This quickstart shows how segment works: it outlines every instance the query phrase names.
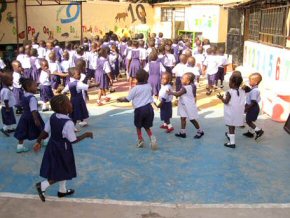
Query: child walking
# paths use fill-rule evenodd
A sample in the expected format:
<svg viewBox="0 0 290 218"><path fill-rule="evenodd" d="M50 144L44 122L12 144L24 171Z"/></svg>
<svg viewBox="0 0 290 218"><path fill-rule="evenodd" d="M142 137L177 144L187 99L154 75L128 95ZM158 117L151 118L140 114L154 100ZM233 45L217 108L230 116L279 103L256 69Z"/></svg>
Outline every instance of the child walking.
<svg viewBox="0 0 290 218"><path fill-rule="evenodd" d="M220 88L223 88L224 87L223 83L225 74L226 73L227 59L225 55L225 53L224 48L219 48L218 51L217 59L219 60L218 69L218 71L216 75L216 88L218 85L218 80L220 80Z"/></svg>
<svg viewBox="0 0 290 218"><path fill-rule="evenodd" d="M203 64L204 66L204 72L206 71L208 82L206 95L211 95L212 91L214 90L214 86L216 83L216 75L218 71L219 60L215 54L214 49L210 48L208 48L207 51L208 54Z"/></svg>
<svg viewBox="0 0 290 218"><path fill-rule="evenodd" d="M72 144L79 142L86 138L93 138L93 134L91 132L87 132L77 137L74 131L74 122L66 115L72 113L72 106L68 98L64 95L58 95L51 99L51 108L55 113L51 116L49 120L45 125L44 131L42 131L35 144L34 149L36 152L40 150L42 141L48 137L51 133L46 149L44 153L40 170L40 176L47 179L41 182L37 182L35 186L41 200L45 203L45 192L49 186L55 183L59 182L59 190L57 194L60 198L73 194L75 190L66 188L66 181L76 177L76 170L74 154Z"/></svg>
<svg viewBox="0 0 290 218"><path fill-rule="evenodd" d="M129 60L129 68L130 84L130 88L132 88L135 81L134 81L136 77L136 73L141 69L140 50L138 48L139 44L138 41L134 41L133 44L133 49L130 51L129 52L127 57Z"/></svg>
<svg viewBox="0 0 290 218"><path fill-rule="evenodd" d="M153 108L151 104L153 102L151 85L147 83L149 75L145 70L141 69L136 73L137 85L130 90L128 97L124 98L118 98L117 101L120 102L128 102L132 101L133 106L135 110L134 113L134 123L137 130L138 140L137 147L140 148L144 147L144 140L142 134L142 127L146 130L151 142L151 149L156 151L157 147L157 141L155 137L152 133L151 128L153 125L154 113Z"/></svg>
<svg viewBox="0 0 290 218"><path fill-rule="evenodd" d="M234 71L231 76L229 81L229 85L230 89L226 92L225 97L223 95L219 94L217 96L224 104L224 115L225 123L228 128L229 131L225 133L225 135L229 141L229 142L224 144L224 146L231 148L235 148L236 147L235 142L235 128L243 126L244 119L243 116L244 110L244 106L246 95L244 90L240 88L241 85L243 81L243 79L240 72L238 71Z"/></svg>
<svg viewBox="0 0 290 218"><path fill-rule="evenodd" d="M170 124L170 120L172 117L172 103L173 95L171 95L166 92L174 90L173 89L171 84L172 78L171 73L165 72L162 76L161 82L162 84L159 94L159 101L160 103L156 105L159 109L160 107L160 117L163 122L164 122L160 127L161 129L165 129L167 134L175 130L173 129L171 122Z"/></svg>
<svg viewBox="0 0 290 218"><path fill-rule="evenodd" d="M254 137L254 133L256 134L255 139L256 140L261 137L264 133L264 131L254 123L257 119L260 111L259 104L261 100L260 93L260 91L258 87L260 83L262 80L262 75L258 73L254 73L249 76L249 83L250 87L246 87L245 89L248 94L246 100L245 113L246 111L246 121L249 128L248 132L243 134L245 136L249 138L253 138Z"/></svg>
<svg viewBox="0 0 290 218"><path fill-rule="evenodd" d="M13 92L15 99L16 115L20 115L22 112L22 104L21 100L23 96L23 90L20 81L21 77L22 79L22 74L23 70L20 62L16 60L12 62L13 74Z"/></svg>
<svg viewBox="0 0 290 218"><path fill-rule="evenodd" d="M17 126L15 132L14 136L18 141L17 149L17 153L26 152L30 150L28 148L24 146L24 140L34 140L38 138L44 126L44 123L38 111L37 103L37 99L34 95L37 91L37 86L36 82L31 79L21 78L20 82L25 92L23 97L22 100L23 109L23 113L20 118Z"/></svg>
<svg viewBox="0 0 290 218"><path fill-rule="evenodd" d="M16 124L16 121L13 108L15 104L15 99L12 90L8 87L11 87L13 83L13 78L12 74L8 72L3 72L5 73L2 73L1 79L3 86L0 93L2 105L1 111L3 126L1 130L1 132L5 135L9 137L11 135L8 135L16 130L12 126Z"/></svg>
<svg viewBox="0 0 290 218"><path fill-rule="evenodd" d="M181 80L181 79L185 72L187 60L187 57L186 56L182 54L179 58L180 62L181 63L179 63L173 68L172 72L173 76L177 77L176 78L176 81L175 86L176 84L176 89L177 93L181 88L182 87Z"/></svg>
<svg viewBox="0 0 290 218"><path fill-rule="evenodd" d="M183 86L182 87L178 92L172 92L170 89L167 93L171 95L173 95L180 98L178 102L178 114L181 118L181 129L179 133L175 134L176 137L186 138L186 119L189 119L192 124L194 125L197 130L197 132L194 138L197 139L201 138L204 134L204 132L200 126L197 120L198 118L198 112L195 101L196 92L196 88L194 84L194 75L191 73L185 73L182 77L181 82Z"/></svg>

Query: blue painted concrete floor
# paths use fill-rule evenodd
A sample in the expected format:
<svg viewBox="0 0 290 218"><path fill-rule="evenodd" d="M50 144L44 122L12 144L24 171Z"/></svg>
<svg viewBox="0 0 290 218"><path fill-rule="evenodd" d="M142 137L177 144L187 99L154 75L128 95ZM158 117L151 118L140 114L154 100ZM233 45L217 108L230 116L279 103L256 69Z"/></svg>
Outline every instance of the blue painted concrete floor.
<svg viewBox="0 0 290 218"><path fill-rule="evenodd" d="M241 135L246 129L238 129L236 141L237 148L233 150L222 146L226 141L224 137L225 128L221 109L212 110L203 110L200 114L200 121L205 131L205 137L199 140L192 139L195 133L193 126L188 124L188 139L178 139L173 134L166 134L158 127L161 123L157 111L153 130L158 140L159 150L154 152L150 150L148 139L146 136L147 147L139 150L135 146L136 140L132 109L115 107L91 109L90 126L85 129L94 132L95 138L84 141L74 146L77 167L78 177L68 182L68 186L76 190L74 197L122 200L181 203L290 203L290 147L289 136L283 129L283 124L275 123L265 116L260 116L258 124L264 128L265 134L259 143L245 138ZM16 154L15 150L17 141L12 137L0 136L0 192L7 192L29 194L36 194L33 184L42 179L38 176L43 150L37 154L32 151L24 154ZM47 195L55 196L59 185L49 187ZM179 129L179 119L175 116L173 123L175 130ZM32 147L34 142L26 142L27 146ZM42 115L46 121L49 114Z"/></svg>

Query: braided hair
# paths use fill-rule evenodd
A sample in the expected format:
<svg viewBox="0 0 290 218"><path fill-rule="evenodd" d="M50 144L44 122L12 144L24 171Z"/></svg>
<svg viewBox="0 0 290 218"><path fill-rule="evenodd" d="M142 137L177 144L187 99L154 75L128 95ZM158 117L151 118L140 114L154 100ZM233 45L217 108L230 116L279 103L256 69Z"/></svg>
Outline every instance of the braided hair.
<svg viewBox="0 0 290 218"><path fill-rule="evenodd" d="M19 82L24 90L27 92L29 92L29 88L31 87L34 82L35 81L29 78L27 78L21 77L19 81Z"/></svg>
<svg viewBox="0 0 290 218"><path fill-rule="evenodd" d="M240 71L234 71L232 74L231 78L230 79L231 83L233 84L234 88L237 92L237 93L239 97L239 88L241 85L243 81L242 75Z"/></svg>
<svg viewBox="0 0 290 218"><path fill-rule="evenodd" d="M70 102L68 97L66 95L60 94L62 95L57 95L53 97L50 101L51 108L54 112L64 114L68 114L66 113L67 108L64 106L66 106L68 102Z"/></svg>

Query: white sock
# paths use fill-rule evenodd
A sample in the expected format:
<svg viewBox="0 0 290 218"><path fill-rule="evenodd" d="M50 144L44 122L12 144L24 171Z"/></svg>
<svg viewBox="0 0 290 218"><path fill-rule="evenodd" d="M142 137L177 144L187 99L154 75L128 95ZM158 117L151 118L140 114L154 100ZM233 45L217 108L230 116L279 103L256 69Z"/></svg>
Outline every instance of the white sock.
<svg viewBox="0 0 290 218"><path fill-rule="evenodd" d="M3 126L3 130L6 131L9 129L8 126L4 125Z"/></svg>
<svg viewBox="0 0 290 218"><path fill-rule="evenodd" d="M46 191L46 190L50 185L48 181L46 180L45 180L41 182L41 191L44 191L42 192Z"/></svg>
<svg viewBox="0 0 290 218"><path fill-rule="evenodd" d="M62 180L64 181L60 181L59 184L59 192L64 193L66 193L67 189L66 188L66 180Z"/></svg>
<svg viewBox="0 0 290 218"><path fill-rule="evenodd" d="M253 134L254 132L255 131L251 128L249 128L248 131Z"/></svg>
<svg viewBox="0 0 290 218"><path fill-rule="evenodd" d="M228 134L228 135L230 139L230 144L235 144L235 134Z"/></svg>
<svg viewBox="0 0 290 218"><path fill-rule="evenodd" d="M197 130L198 133L202 133L204 131L200 128L198 129Z"/></svg>
<svg viewBox="0 0 290 218"><path fill-rule="evenodd" d="M255 128L255 132L262 130L261 129L257 127Z"/></svg>
<svg viewBox="0 0 290 218"><path fill-rule="evenodd" d="M186 133L186 129L182 129L181 128L180 133L185 134Z"/></svg>
<svg viewBox="0 0 290 218"><path fill-rule="evenodd" d="M168 129L172 128L172 124L167 124L169 125L165 124L168 126Z"/></svg>
<svg viewBox="0 0 290 218"><path fill-rule="evenodd" d="M167 123L164 123L163 126L168 126Z"/></svg>
<svg viewBox="0 0 290 218"><path fill-rule="evenodd" d="M48 144L49 138L43 140L43 144L46 145Z"/></svg>
<svg viewBox="0 0 290 218"><path fill-rule="evenodd" d="M17 144L17 149L22 149L24 147L23 144Z"/></svg>
<svg viewBox="0 0 290 218"><path fill-rule="evenodd" d="M47 109L47 105L48 104L44 103L42 105L42 110L43 110Z"/></svg>

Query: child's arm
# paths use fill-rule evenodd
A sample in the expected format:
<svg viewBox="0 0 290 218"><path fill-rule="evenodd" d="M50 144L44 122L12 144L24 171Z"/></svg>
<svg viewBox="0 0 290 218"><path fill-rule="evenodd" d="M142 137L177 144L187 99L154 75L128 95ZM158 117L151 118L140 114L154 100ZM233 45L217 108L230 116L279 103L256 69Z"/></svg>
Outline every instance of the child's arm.
<svg viewBox="0 0 290 218"><path fill-rule="evenodd" d="M10 100L4 100L5 108L6 108L6 112L10 112L9 101Z"/></svg>
<svg viewBox="0 0 290 218"><path fill-rule="evenodd" d="M33 148L35 152L38 152L41 148L42 139L43 140L45 140L49 135L46 131L42 131L38 138L37 139L36 143Z"/></svg>
<svg viewBox="0 0 290 218"><path fill-rule="evenodd" d="M34 122L37 127L41 128L41 123L39 119L39 117L37 111L32 111L32 114Z"/></svg>
<svg viewBox="0 0 290 218"><path fill-rule="evenodd" d="M117 99L117 102L129 102L129 100L125 97L121 97Z"/></svg>
<svg viewBox="0 0 290 218"><path fill-rule="evenodd" d="M186 93L186 89L182 87L180 91L176 92L171 91L173 90L169 90L168 89L167 94L172 95L176 96L174 97L179 97Z"/></svg>
<svg viewBox="0 0 290 218"><path fill-rule="evenodd" d="M252 90L251 89L249 86L245 85L243 85L242 88L246 93L248 93Z"/></svg>
<svg viewBox="0 0 290 218"><path fill-rule="evenodd" d="M53 72L53 73L50 74L52 75L56 75L64 78L68 76L69 76L68 73L57 72Z"/></svg>
<svg viewBox="0 0 290 218"><path fill-rule="evenodd" d="M79 136L76 137L78 138L74 141L70 143L75 144L81 141L86 138L91 138L92 140L93 136L93 133L91 132L85 132L85 133Z"/></svg>
<svg viewBox="0 0 290 218"><path fill-rule="evenodd" d="M69 92L69 88L67 84L62 91L61 93L63 94L67 94Z"/></svg>
<svg viewBox="0 0 290 218"><path fill-rule="evenodd" d="M219 98L224 104L228 104L231 98L231 96L229 92L226 92L226 95L224 99L224 95L221 95L220 92L217 96L217 98Z"/></svg>

